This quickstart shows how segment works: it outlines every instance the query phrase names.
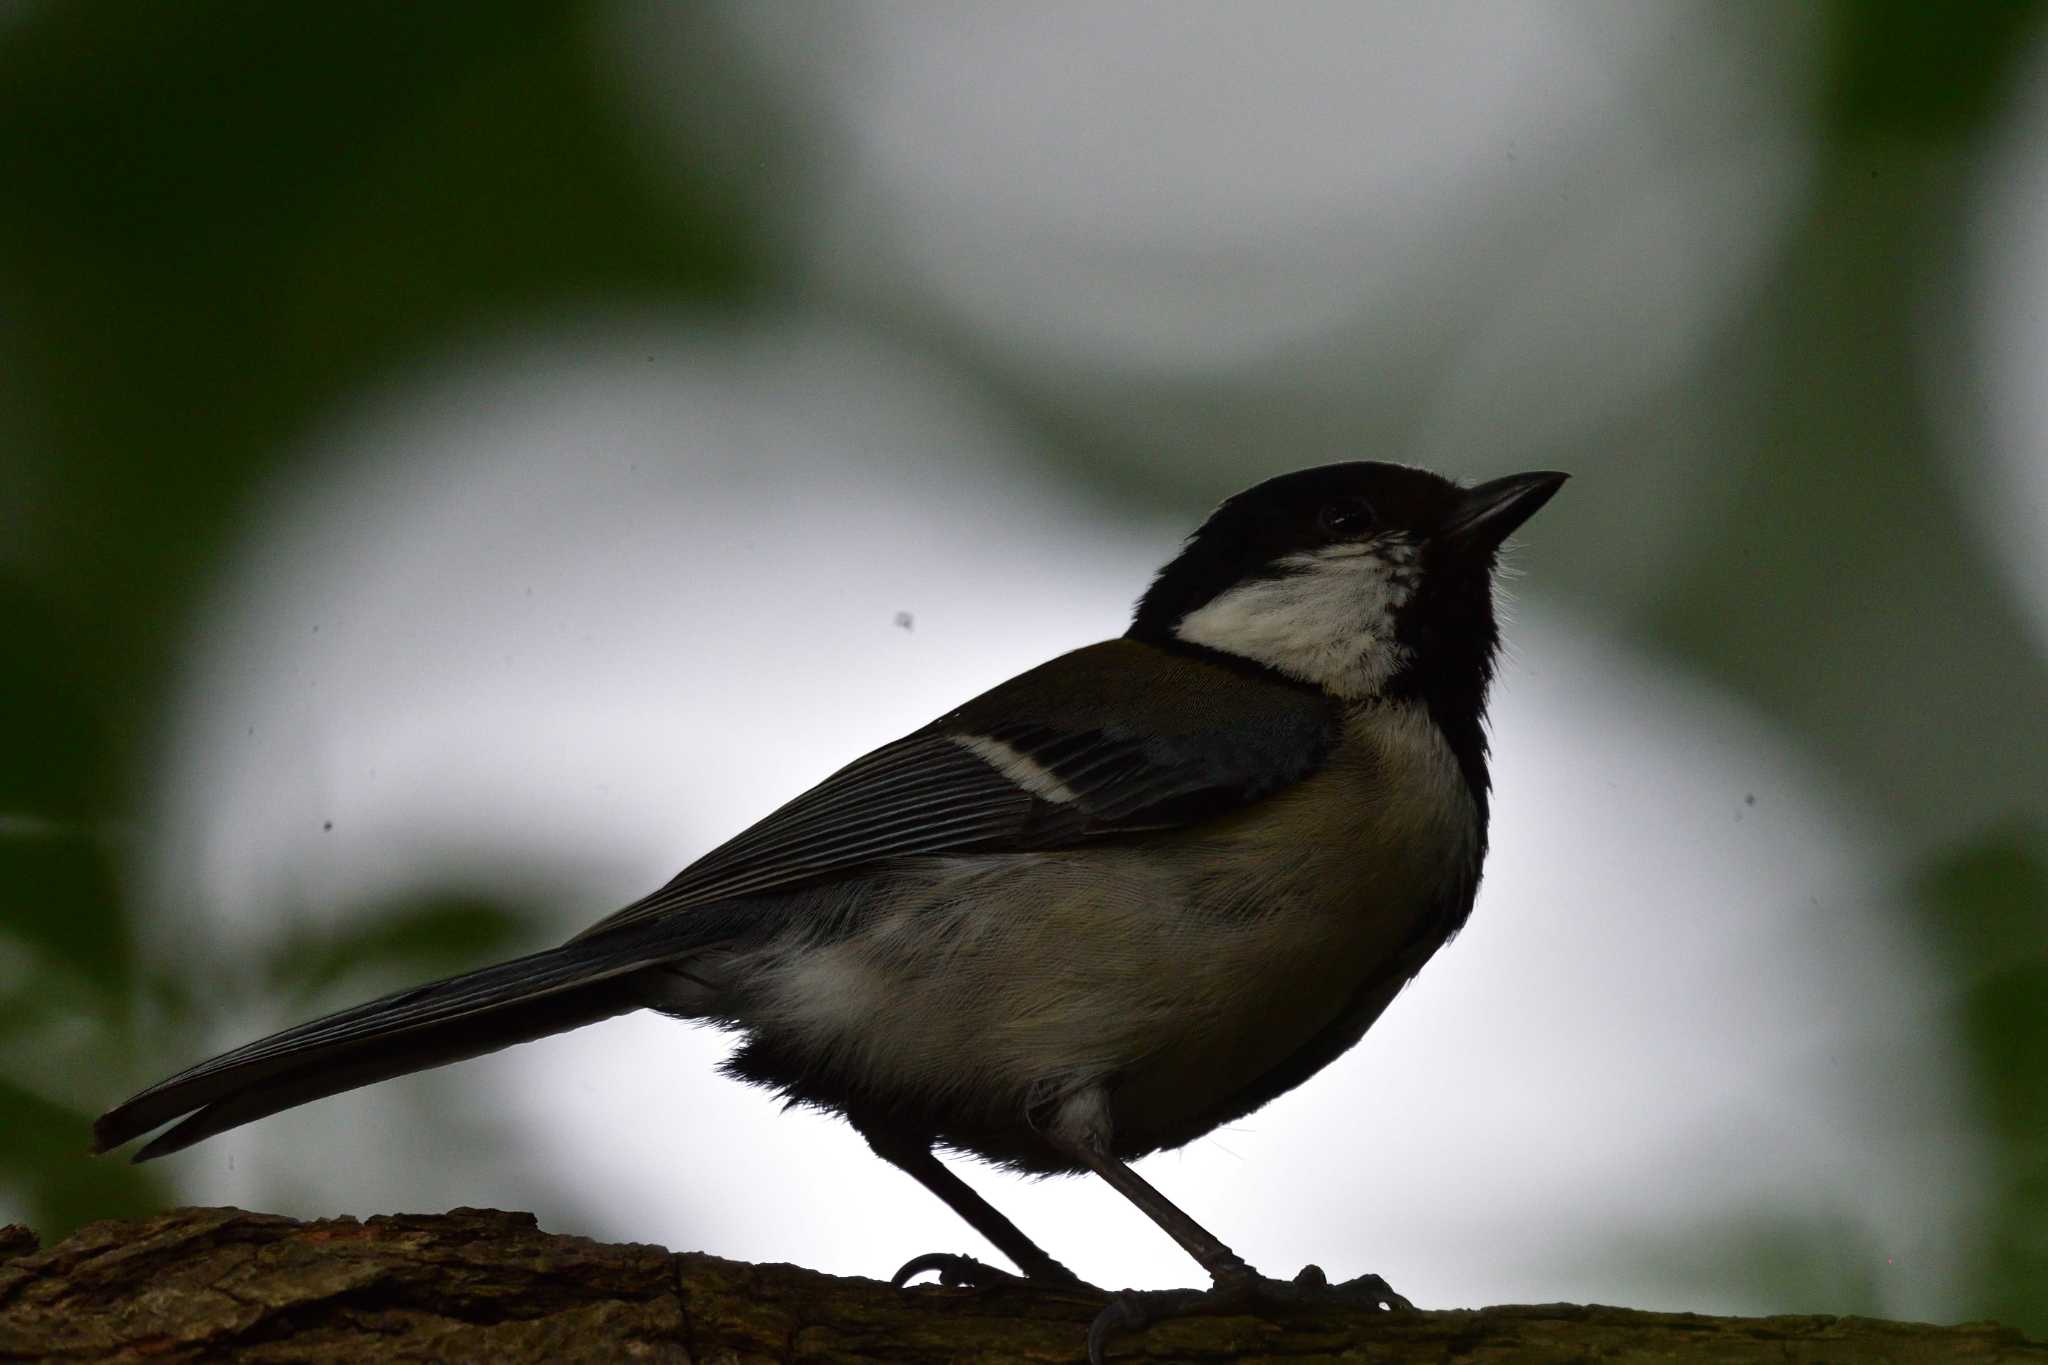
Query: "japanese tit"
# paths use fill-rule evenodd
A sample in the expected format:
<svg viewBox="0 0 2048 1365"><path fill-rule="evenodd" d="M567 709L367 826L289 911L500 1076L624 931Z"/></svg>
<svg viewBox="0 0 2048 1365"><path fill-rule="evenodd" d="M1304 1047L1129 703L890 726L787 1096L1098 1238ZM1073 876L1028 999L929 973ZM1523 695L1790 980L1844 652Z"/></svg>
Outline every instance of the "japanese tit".
<svg viewBox="0 0 2048 1365"><path fill-rule="evenodd" d="M935 1147L1035 1173L1093 1171L1138 1206L1199 1261L1222 1296L1283 1298L1308 1290L1263 1279L1127 1164L1202 1136L1303 1082L1353 1045L1471 911L1487 845L1488 779L1482 720L1498 644L1492 584L1500 543L1557 492L1566 475L1528 472L1467 488L1419 469L1363 461L1303 470L1262 483L1222 503L1151 583L1125 636L1058 656L854 762L563 946L388 996L252 1042L141 1091L95 1122L95 1150L106 1151L179 1118L136 1155L144 1161L304 1102L644 1008L715 1023L739 1036L727 1073L846 1118L880 1154L947 1203L1034 1281L1077 1285L1078 1279L938 1161ZM1125 1295L1111 1301L1092 1339L1165 1308L1189 1306L1191 1296ZM1003 1276L963 1256L926 1256L903 1268L962 1282ZM1356 1287L1373 1303L1403 1303L1374 1276Z"/></svg>

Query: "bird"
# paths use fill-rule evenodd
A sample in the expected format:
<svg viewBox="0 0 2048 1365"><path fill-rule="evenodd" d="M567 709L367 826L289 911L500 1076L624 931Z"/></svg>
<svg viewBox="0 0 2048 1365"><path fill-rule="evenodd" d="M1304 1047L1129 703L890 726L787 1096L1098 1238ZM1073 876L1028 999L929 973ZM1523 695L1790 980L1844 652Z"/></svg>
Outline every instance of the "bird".
<svg viewBox="0 0 2048 1365"><path fill-rule="evenodd" d="M1495 599L1502 545L1569 477L1541 470L1469 485L1405 464L1352 460L1279 474L1222 501L1148 584L1123 635L1058 655L850 763L641 897L556 947L385 996L243 1045L142 1090L95 1120L93 1149L105 1153L166 1125L133 1159L150 1160L293 1106L646 1008L736 1034L724 1073L848 1121L877 1155L939 1198L1016 1266L1020 1276L950 1252L915 1257L894 1279L1090 1288L952 1171L940 1152L1033 1174L1093 1173L1151 1219L1209 1275L1208 1288L1111 1294L1088 1333L1092 1361L1111 1337L1175 1313L1331 1298L1391 1309L1410 1306L1377 1274L1331 1286L1313 1266L1290 1282L1265 1278L1131 1167L1142 1156L1187 1144L1301 1084L1351 1048L1472 912L1487 849L1490 788L1485 710L1500 643Z"/></svg>

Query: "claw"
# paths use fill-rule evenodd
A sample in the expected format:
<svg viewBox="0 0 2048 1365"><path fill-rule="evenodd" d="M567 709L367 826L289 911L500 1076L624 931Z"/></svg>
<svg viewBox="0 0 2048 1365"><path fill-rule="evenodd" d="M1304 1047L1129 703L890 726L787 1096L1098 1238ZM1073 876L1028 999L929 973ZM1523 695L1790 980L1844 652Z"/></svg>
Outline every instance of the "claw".
<svg viewBox="0 0 2048 1365"><path fill-rule="evenodd" d="M1266 1312L1277 1315L1334 1304L1401 1311L1414 1309L1409 1300L1395 1292L1382 1277L1368 1274L1333 1287L1320 1267L1309 1265L1290 1282L1271 1280L1252 1274L1218 1279L1210 1290L1126 1290L1112 1296L1090 1325L1088 1336L1089 1365L1105 1365L1108 1343L1117 1332L1138 1331L1161 1319L1180 1314L1229 1315Z"/></svg>
<svg viewBox="0 0 2048 1365"><path fill-rule="evenodd" d="M1087 1358L1090 1365L1106 1365L1106 1349L1108 1341L1116 1332L1141 1330L1150 1319L1132 1304L1127 1294L1119 1294L1112 1297L1091 1323L1087 1337Z"/></svg>
<svg viewBox="0 0 2048 1365"><path fill-rule="evenodd" d="M1161 1318L1189 1311L1203 1311L1203 1305L1218 1292L1188 1289L1139 1291L1127 1289L1111 1296L1091 1324L1088 1335L1088 1358L1091 1365L1104 1365L1107 1343L1118 1331L1139 1331Z"/></svg>
<svg viewBox="0 0 2048 1365"><path fill-rule="evenodd" d="M943 1284L945 1272L957 1257L944 1253L928 1253L913 1258L902 1265L891 1278L892 1287L901 1289L918 1276L929 1271L938 1271Z"/></svg>
<svg viewBox="0 0 2048 1365"><path fill-rule="evenodd" d="M891 1280L892 1286L901 1289L922 1273L936 1272L939 1285L947 1287L989 1287L997 1285L1027 1283L1021 1278L963 1255L944 1253L929 1253L913 1258L898 1269Z"/></svg>
<svg viewBox="0 0 2048 1365"><path fill-rule="evenodd" d="M1335 1286L1328 1286L1319 1268L1311 1266L1304 1269L1303 1276L1313 1269L1324 1287L1322 1291L1325 1295L1338 1301L1394 1311L1414 1311L1416 1305L1394 1290L1384 1278L1375 1274L1367 1274ZM1298 1276L1296 1284L1303 1283Z"/></svg>

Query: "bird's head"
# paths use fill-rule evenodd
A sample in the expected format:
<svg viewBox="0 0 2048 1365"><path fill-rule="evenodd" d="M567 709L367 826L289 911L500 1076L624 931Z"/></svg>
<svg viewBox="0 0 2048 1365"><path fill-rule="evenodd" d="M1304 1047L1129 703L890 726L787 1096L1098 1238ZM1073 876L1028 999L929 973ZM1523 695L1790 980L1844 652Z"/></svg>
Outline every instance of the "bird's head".
<svg viewBox="0 0 2048 1365"><path fill-rule="evenodd" d="M1374 462L1349 462L1298 471L1263 482L1221 504L1156 578L1137 608L1129 636L1167 645L1190 645L1260 664L1349 701L1408 696L1482 707L1498 641L1492 593L1497 554L1504 539L1539 509L1568 478L1554 471L1519 474L1467 488L1425 470Z"/></svg>

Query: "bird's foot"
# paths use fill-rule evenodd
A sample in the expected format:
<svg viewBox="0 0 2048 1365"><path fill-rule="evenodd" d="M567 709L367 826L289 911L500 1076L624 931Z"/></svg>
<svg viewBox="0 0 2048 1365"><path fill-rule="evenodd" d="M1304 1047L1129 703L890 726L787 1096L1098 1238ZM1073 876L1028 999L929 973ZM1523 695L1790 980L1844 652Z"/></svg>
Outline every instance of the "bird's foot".
<svg viewBox="0 0 2048 1365"><path fill-rule="evenodd" d="M897 1270L891 1280L892 1287L903 1288L919 1275L929 1272L936 1273L938 1284L947 1287L991 1288L1032 1285L1033 1281L989 1265L968 1256L948 1253L930 1253L913 1258Z"/></svg>
<svg viewBox="0 0 2048 1365"><path fill-rule="evenodd" d="M1088 1338L1089 1365L1104 1365L1108 1342L1118 1332L1135 1332L1170 1317L1196 1315L1283 1314L1333 1306L1365 1308L1377 1311L1412 1311L1413 1305L1378 1275L1365 1275L1333 1286L1319 1267L1310 1264L1291 1281L1274 1280L1249 1272L1218 1277L1209 1290L1127 1290L1113 1295L1091 1325Z"/></svg>

